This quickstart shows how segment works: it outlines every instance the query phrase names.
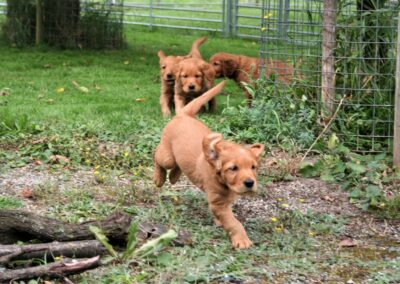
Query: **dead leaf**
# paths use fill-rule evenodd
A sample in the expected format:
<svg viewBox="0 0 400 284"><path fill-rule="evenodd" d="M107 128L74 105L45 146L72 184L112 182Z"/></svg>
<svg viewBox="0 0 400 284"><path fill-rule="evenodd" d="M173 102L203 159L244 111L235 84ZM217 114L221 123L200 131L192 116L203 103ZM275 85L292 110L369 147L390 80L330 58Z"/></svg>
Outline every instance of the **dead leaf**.
<svg viewBox="0 0 400 284"><path fill-rule="evenodd" d="M70 82L78 89L78 90L82 92L87 93L89 92L89 89L86 87L80 85L74 80Z"/></svg>
<svg viewBox="0 0 400 284"><path fill-rule="evenodd" d="M22 197L27 198L32 198L34 197L33 190L30 188L24 188L21 193Z"/></svg>
<svg viewBox="0 0 400 284"><path fill-rule="evenodd" d="M47 141L47 137L42 137L42 138L35 140L34 140L30 143L33 145L41 144Z"/></svg>
<svg viewBox="0 0 400 284"><path fill-rule="evenodd" d="M49 64L44 64L43 67L44 68L46 69L51 68L51 65Z"/></svg>
<svg viewBox="0 0 400 284"><path fill-rule="evenodd" d="M138 98L134 100L137 102L144 102L145 100L145 98Z"/></svg>
<svg viewBox="0 0 400 284"><path fill-rule="evenodd" d="M322 199L326 201L331 202L335 201L335 198L328 196L330 195L325 195Z"/></svg>
<svg viewBox="0 0 400 284"><path fill-rule="evenodd" d="M49 161L53 163L58 163L65 164L69 163L70 159L62 155L52 155L51 157L50 155Z"/></svg>
<svg viewBox="0 0 400 284"><path fill-rule="evenodd" d="M88 93L89 91L89 89L87 87L81 86L78 88L81 92Z"/></svg>
<svg viewBox="0 0 400 284"><path fill-rule="evenodd" d="M56 93L61 94L59 93L64 93L65 92L65 88L64 87L60 87L56 89Z"/></svg>
<svg viewBox="0 0 400 284"><path fill-rule="evenodd" d="M9 89L5 88L7 89L4 89L0 90L0 96L9 96Z"/></svg>
<svg viewBox="0 0 400 284"><path fill-rule="evenodd" d="M56 102L52 99L50 99L46 102L49 104L53 104Z"/></svg>
<svg viewBox="0 0 400 284"><path fill-rule="evenodd" d="M98 92L99 90L100 92L101 88L99 85L95 84L95 88Z"/></svg>
<svg viewBox="0 0 400 284"><path fill-rule="evenodd" d="M350 239L345 239L341 241L340 241L338 245L340 247L353 247L358 246L358 245L357 241Z"/></svg>
<svg viewBox="0 0 400 284"><path fill-rule="evenodd" d="M71 81L71 82L75 87L79 88L80 85L74 80Z"/></svg>

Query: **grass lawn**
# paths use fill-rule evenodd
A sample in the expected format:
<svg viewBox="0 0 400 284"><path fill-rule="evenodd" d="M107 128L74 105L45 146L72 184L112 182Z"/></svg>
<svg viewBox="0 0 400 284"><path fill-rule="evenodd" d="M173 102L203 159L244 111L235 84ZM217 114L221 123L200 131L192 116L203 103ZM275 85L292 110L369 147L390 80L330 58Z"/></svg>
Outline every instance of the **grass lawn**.
<svg viewBox="0 0 400 284"><path fill-rule="evenodd" d="M241 217L256 246L246 251L232 251L227 235L214 225L204 197L184 180L175 187L167 186L160 191L152 184L152 153L159 140L161 130L166 121L162 119L158 102L160 90L157 50L163 49L166 54L186 54L192 42L201 35L190 32L167 30L156 30L152 32L142 28L128 27L126 35L127 48L117 51L64 51L41 48L15 48L0 44L0 188L0 208L19 208L35 210L42 214L70 222L77 222L104 218L116 210L127 212L138 220L164 224L174 230L187 230L191 235L192 243L181 247L169 246L152 256L136 259L131 263L113 263L71 278L76 283L321 283L326 281L341 283L371 279L372 283L394 283L400 280L399 244L395 242L384 241L387 235L370 236L362 218L371 218L347 202L337 188L316 184L313 194L306 195L310 184L302 188L302 182L293 184L291 190L301 189L296 197L291 196L285 187L275 191L270 190L271 180L266 172L262 172L260 178L261 189L258 201L269 206L257 207L255 202L243 203L235 207L252 209L254 218ZM218 38L210 35L208 41L200 49L207 60L214 52L223 51L258 56L259 43L248 40ZM244 105L244 98L240 89L230 82L225 89L226 96L219 96L217 113L200 115L213 130L224 118L222 112L226 107ZM355 232L359 233L365 245L356 249L338 248L338 242ZM397 233L395 228L387 233L384 222L370 224L382 234ZM29 189L33 198L21 197L21 189ZM325 211L321 207L331 203L337 205ZM325 194L334 201L323 199Z"/></svg>

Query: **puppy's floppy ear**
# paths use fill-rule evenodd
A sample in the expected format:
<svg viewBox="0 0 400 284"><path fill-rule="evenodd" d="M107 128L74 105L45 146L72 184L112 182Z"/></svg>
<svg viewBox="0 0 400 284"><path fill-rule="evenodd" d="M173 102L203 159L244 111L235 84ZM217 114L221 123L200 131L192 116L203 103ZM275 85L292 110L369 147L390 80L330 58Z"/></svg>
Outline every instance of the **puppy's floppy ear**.
<svg viewBox="0 0 400 284"><path fill-rule="evenodd" d="M248 148L256 157L258 159L260 158L264 150L264 145L259 143L256 144L250 145L249 144Z"/></svg>
<svg viewBox="0 0 400 284"><path fill-rule="evenodd" d="M218 170L220 170L221 166L219 159L219 150L217 146L218 143L222 141L223 137L222 134L218 133L212 133L204 137L202 144L203 148L203 152L207 161L212 165Z"/></svg>
<svg viewBox="0 0 400 284"><path fill-rule="evenodd" d="M215 78L216 73L212 65L206 62L204 62L201 67L201 70L203 74L204 78L207 82L209 84L209 88L211 88L211 86Z"/></svg>
<svg viewBox="0 0 400 284"><path fill-rule="evenodd" d="M175 81L179 81L179 79L181 71L182 68L180 64L177 64L173 66L172 69L172 73L174 74L175 80Z"/></svg>
<svg viewBox="0 0 400 284"><path fill-rule="evenodd" d="M160 59L164 59L165 57L165 55L163 51L161 50L159 50L157 54L159 58Z"/></svg>
<svg viewBox="0 0 400 284"><path fill-rule="evenodd" d="M238 64L237 60L233 59L225 59L227 60L222 60L221 62L223 74L227 77L229 77L233 75L235 71L239 68L239 64Z"/></svg>

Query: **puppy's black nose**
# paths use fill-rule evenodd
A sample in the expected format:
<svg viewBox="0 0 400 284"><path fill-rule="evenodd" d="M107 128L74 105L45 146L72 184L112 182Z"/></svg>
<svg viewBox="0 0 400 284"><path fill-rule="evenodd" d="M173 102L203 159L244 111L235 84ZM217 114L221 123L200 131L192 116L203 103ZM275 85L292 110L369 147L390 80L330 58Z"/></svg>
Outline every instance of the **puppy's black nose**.
<svg viewBox="0 0 400 284"><path fill-rule="evenodd" d="M167 74L167 79L170 79L168 80L173 79L173 75L171 74Z"/></svg>
<svg viewBox="0 0 400 284"><path fill-rule="evenodd" d="M194 90L195 88L195 86L193 85L189 85L189 90Z"/></svg>
<svg viewBox="0 0 400 284"><path fill-rule="evenodd" d="M251 179L247 179L243 182L246 188L252 188L254 184L254 181Z"/></svg>

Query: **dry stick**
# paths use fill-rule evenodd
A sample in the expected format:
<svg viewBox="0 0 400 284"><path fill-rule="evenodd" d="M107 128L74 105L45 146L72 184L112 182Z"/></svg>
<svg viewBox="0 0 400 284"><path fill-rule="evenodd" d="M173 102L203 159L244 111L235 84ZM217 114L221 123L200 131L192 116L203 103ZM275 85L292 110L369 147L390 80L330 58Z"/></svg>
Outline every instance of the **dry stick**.
<svg viewBox="0 0 400 284"><path fill-rule="evenodd" d="M318 141L326 132L330 127L333 122L337 116L338 112L340 109L343 103L346 98L346 96L345 96L343 97L342 97L339 103L337 108L334 113L331 117L329 121L324 128L317 138L315 140L313 143L306 152L300 162L301 164Z"/></svg>
<svg viewBox="0 0 400 284"><path fill-rule="evenodd" d="M96 267L100 265L100 256L84 259L63 259L63 260L45 265L41 265L39 266L26 268L11 270L7 270L3 271L0 275L0 283L4 283L13 280L28 279L46 276L51 277L59 277L64 276L70 274L74 274Z"/></svg>

